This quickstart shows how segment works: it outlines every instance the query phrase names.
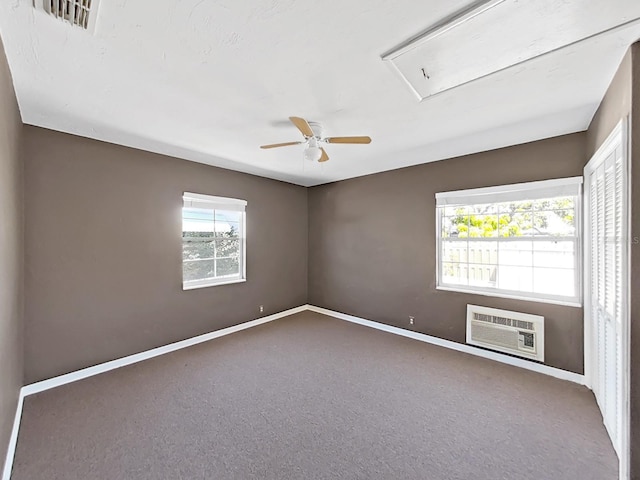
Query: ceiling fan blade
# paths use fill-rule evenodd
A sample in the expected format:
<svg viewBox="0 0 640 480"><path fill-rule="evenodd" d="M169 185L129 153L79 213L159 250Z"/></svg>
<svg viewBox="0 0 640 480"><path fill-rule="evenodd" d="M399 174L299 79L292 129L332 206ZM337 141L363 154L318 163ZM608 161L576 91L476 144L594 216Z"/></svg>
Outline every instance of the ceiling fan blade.
<svg viewBox="0 0 640 480"><path fill-rule="evenodd" d="M304 143L305 142L296 141L298 142L291 142L275 144L265 145L261 146L260 148L264 149L268 149L282 147L287 146L296 145Z"/></svg>
<svg viewBox="0 0 640 480"><path fill-rule="evenodd" d="M314 133L309 124L305 119L298 117L289 117L290 121L298 128L305 137L313 137Z"/></svg>
<svg viewBox="0 0 640 480"><path fill-rule="evenodd" d="M325 162L329 160L329 157L324 149L325 148L321 148L322 154L321 158L317 161L320 162Z"/></svg>
<svg viewBox="0 0 640 480"><path fill-rule="evenodd" d="M329 137L325 139L328 143L341 144L367 144L371 143L371 138L367 136L356 136L354 137Z"/></svg>

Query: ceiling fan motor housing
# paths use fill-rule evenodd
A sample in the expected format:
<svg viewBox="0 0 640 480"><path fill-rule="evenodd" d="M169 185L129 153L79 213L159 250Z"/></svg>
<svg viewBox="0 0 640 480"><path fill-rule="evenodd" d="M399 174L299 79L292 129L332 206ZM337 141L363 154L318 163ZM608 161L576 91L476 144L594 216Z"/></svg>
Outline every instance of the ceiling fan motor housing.
<svg viewBox="0 0 640 480"><path fill-rule="evenodd" d="M324 129L322 125L320 123L316 122L309 121L308 123L314 134L314 135L317 139L321 139L324 138Z"/></svg>

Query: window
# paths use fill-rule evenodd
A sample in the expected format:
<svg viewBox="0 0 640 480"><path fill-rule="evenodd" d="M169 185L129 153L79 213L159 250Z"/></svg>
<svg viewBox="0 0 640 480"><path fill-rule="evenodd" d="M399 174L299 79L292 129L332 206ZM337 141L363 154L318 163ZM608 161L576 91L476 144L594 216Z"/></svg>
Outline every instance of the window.
<svg viewBox="0 0 640 480"><path fill-rule="evenodd" d="M204 195L185 192L183 198L182 220L183 228L183 290L244 281L245 277L245 210L246 202L242 200Z"/></svg>
<svg viewBox="0 0 640 480"><path fill-rule="evenodd" d="M581 280L580 273L581 246L580 241L580 198L582 177L570 178L436 194L438 229L438 264L437 287L441 289L575 305L580 305Z"/></svg>

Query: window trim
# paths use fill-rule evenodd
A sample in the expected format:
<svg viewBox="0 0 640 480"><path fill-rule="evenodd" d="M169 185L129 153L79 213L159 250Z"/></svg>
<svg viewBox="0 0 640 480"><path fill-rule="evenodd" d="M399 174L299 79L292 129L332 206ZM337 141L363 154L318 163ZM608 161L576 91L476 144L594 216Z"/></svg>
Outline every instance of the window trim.
<svg viewBox="0 0 640 480"><path fill-rule="evenodd" d="M232 277L221 277L220 281L216 281L216 279L208 279L196 280L185 282L183 280L183 290L185 291L192 290L214 286L227 285L246 282L246 278Z"/></svg>
<svg viewBox="0 0 640 480"><path fill-rule="evenodd" d="M540 192L539 198L549 198L546 196L566 196L575 195L576 188L580 189L583 182L583 176L556 179L512 184L436 193L436 206L453 205L460 203L468 204L473 203L497 203L507 201L523 201L530 200L529 195L535 192ZM526 195L518 194L520 192Z"/></svg>
<svg viewBox="0 0 640 480"><path fill-rule="evenodd" d="M582 188L583 176L565 178L473 189L436 193L436 233L436 275L435 282L436 290L463 293L560 305L574 307L583 307L583 301L583 192ZM575 236L571 237L575 244L574 279L577 294L573 297L569 297L478 286L450 284L442 281L442 217L440 209L457 201L464 201L466 205L489 203L485 199L492 199L497 203L511 200L504 200L504 194L509 195L515 192L532 192L545 190L546 186L554 196L575 196L577 200L575 207ZM577 193L564 193L563 188L572 188L577 189ZM534 198L523 198L523 200L534 200Z"/></svg>
<svg viewBox="0 0 640 480"><path fill-rule="evenodd" d="M500 298L539 303L544 303L572 307L581 308L583 305L579 302L568 300L564 300L552 298L545 298L541 296L537 296L533 297L529 296L521 295L521 292L502 290L496 290L495 292L486 290L476 290L471 286L460 286L438 285L435 290L442 291L478 295Z"/></svg>
<svg viewBox="0 0 640 480"><path fill-rule="evenodd" d="M246 282L247 278L246 271L246 240L247 236L246 217L246 209L247 201L239 199L207 195L188 192L184 192L181 213L184 208L194 208L241 212L241 224L240 241L241 249L239 261L239 275L185 281L183 272L182 286L182 290L185 291L216 286L227 285ZM181 263L184 267L184 258Z"/></svg>

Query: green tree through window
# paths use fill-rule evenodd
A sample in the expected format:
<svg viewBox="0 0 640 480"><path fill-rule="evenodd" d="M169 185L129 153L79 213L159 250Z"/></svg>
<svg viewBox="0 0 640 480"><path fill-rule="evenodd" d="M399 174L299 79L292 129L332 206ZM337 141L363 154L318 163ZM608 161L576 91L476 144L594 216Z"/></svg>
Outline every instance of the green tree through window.
<svg viewBox="0 0 640 480"><path fill-rule="evenodd" d="M443 237L473 238L518 237L546 235L551 236L565 234L575 228L575 214L573 198L568 197L535 201L479 205L460 207L448 207L443 220Z"/></svg>

